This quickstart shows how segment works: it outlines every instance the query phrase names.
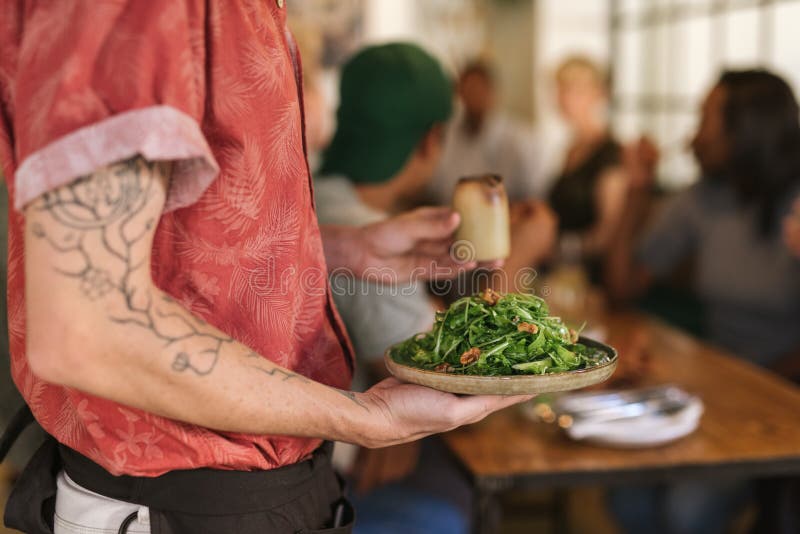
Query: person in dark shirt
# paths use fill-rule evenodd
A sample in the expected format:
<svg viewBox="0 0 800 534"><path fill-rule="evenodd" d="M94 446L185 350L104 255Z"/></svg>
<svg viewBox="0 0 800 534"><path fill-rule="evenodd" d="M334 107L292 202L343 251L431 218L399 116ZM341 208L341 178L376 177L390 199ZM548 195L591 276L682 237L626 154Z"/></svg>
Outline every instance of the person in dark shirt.
<svg viewBox="0 0 800 534"><path fill-rule="evenodd" d="M564 61L556 72L556 78L559 110L572 130L572 140L566 154L563 169L550 192L549 201L558 218L562 247L567 247L586 261L592 271L597 271L595 259L602 256L608 248L623 208L627 181L621 163L621 147L610 134L606 118L608 101L606 76L602 69L587 58L576 56Z"/></svg>
<svg viewBox="0 0 800 534"><path fill-rule="evenodd" d="M791 205L800 197L800 108L790 86L777 75L763 70L724 72L703 103L700 123L691 145L703 176L697 183L670 199L649 227L640 235L651 194L647 187L652 182L655 159L647 155L646 146L626 152L626 170L631 183L626 208L607 265L608 285L616 299L632 299L665 277L689 256L696 263L693 286L705 308L704 320L710 341L753 363L777 369L777 363L797 355L800 344L800 260L793 251L795 220ZM650 487L621 488L610 493L610 503L625 532L698 533L723 532L752 489L747 481L711 480ZM779 517L797 517L796 508L774 509L782 503L796 502L796 496L778 497L768 490L759 492L761 522L752 532L797 532L776 527L771 521Z"/></svg>
<svg viewBox="0 0 800 534"><path fill-rule="evenodd" d="M632 180L630 198L608 266L609 287L618 299L632 299L672 273L687 257L695 260L693 287L705 307L704 328L710 341L752 362L768 367L800 346L800 333L794 325L800 324L800 262L791 250L792 204L800 195L800 122L797 103L790 87L780 77L765 71L731 71L723 74L704 102L700 126L691 144L703 176L697 183L669 199L651 223L645 227L643 216L651 194ZM650 182L652 176L643 179L643 186Z"/></svg>

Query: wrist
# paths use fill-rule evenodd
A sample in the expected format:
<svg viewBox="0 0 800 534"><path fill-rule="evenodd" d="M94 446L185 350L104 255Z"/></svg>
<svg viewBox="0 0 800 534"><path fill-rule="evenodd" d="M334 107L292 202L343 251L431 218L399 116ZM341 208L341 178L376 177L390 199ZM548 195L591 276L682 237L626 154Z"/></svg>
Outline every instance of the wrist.
<svg viewBox="0 0 800 534"><path fill-rule="evenodd" d="M330 400L333 404L332 415L328 420L330 427L325 434L335 440L370 448L379 447L386 432L386 418L381 407L375 403L368 393L363 393L339 390L334 388L328 388Z"/></svg>

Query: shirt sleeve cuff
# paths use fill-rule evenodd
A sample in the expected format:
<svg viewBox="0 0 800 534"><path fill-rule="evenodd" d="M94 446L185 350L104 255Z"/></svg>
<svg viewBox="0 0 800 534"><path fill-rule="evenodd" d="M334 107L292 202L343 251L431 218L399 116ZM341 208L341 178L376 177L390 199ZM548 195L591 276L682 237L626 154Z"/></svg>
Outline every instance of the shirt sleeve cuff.
<svg viewBox="0 0 800 534"><path fill-rule="evenodd" d="M191 205L198 199L218 174L219 168L197 122L188 115L170 106L154 106L125 112L74 131L36 151L23 160L15 174L15 208L20 210L28 203L44 193L64 185L101 167L138 155L150 161L174 161L173 174L164 212Z"/></svg>

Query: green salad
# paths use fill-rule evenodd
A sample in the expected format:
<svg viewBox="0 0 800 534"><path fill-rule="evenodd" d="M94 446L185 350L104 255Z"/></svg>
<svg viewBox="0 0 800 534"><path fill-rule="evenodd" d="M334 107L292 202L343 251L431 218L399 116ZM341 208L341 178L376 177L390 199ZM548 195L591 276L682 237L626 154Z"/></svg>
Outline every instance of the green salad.
<svg viewBox="0 0 800 534"><path fill-rule="evenodd" d="M578 343L578 333L564 325L560 318L551 316L544 300L534 295L514 294L501 295L489 289L480 294L456 300L446 311L437 312L434 326L430 332L419 334L394 346L389 355L399 363L424 369L448 373L489 376L554 373L588 368L609 361L609 355L601 349Z"/></svg>

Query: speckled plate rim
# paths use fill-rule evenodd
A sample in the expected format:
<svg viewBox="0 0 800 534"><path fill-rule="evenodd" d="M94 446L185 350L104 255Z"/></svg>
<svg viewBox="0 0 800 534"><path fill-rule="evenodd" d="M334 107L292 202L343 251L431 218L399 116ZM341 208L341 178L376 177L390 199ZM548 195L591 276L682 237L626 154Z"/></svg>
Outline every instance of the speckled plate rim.
<svg viewBox="0 0 800 534"><path fill-rule="evenodd" d="M617 351L612 347L588 338L580 337L579 343L598 348L607 352L611 357L609 362L590 368L550 374L538 375L482 376L449 374L416 368L396 362L391 356L392 346L384 354L385 365L391 374L402 381L416 384L447 392L461 394L511 395L522 394L539 394L575 390L600 383L608 379L616 369L618 361Z"/></svg>

